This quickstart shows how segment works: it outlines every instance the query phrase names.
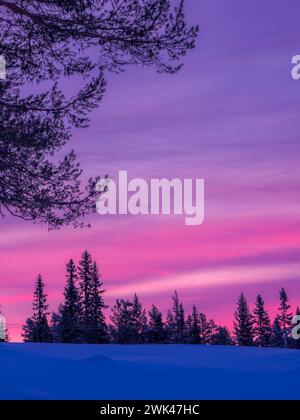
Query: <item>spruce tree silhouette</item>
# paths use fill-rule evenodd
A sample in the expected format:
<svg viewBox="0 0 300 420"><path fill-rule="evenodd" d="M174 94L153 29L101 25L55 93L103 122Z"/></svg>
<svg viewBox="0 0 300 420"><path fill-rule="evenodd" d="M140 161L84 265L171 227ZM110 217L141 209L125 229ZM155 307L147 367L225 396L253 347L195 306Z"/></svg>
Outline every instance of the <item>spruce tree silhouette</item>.
<svg viewBox="0 0 300 420"><path fill-rule="evenodd" d="M45 286L40 274L37 279L34 293L33 306L33 315L31 318L27 319L26 323L23 327L23 335L24 341L37 342L51 342L52 340L51 333L47 318L49 314L48 309L47 296L44 290Z"/></svg>

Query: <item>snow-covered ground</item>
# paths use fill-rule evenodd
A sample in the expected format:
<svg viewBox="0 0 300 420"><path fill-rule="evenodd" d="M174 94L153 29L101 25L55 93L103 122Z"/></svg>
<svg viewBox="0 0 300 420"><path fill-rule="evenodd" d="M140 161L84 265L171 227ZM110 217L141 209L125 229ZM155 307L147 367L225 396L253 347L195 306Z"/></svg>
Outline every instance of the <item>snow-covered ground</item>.
<svg viewBox="0 0 300 420"><path fill-rule="evenodd" d="M10 344L0 344L0 399L216 399L299 399L300 351L273 349L171 345L128 346L114 345L69 345L47 344Z"/></svg>

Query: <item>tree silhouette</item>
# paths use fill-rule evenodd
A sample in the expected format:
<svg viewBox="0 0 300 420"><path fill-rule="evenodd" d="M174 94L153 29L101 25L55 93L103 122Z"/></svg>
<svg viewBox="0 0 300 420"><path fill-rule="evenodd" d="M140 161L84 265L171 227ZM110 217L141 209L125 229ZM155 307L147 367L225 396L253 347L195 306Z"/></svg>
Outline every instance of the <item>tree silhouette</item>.
<svg viewBox="0 0 300 420"><path fill-rule="evenodd" d="M200 331L201 333L199 314L196 306L194 304L192 308L192 312L189 316L188 314L186 325L187 323L187 330L188 342L192 344L200 344L201 342Z"/></svg>
<svg viewBox="0 0 300 420"><path fill-rule="evenodd" d="M33 306L33 315L31 318L27 319L26 323L23 327L23 333L24 341L39 342L51 342L52 340L51 333L47 318L49 314L48 309L47 296L44 290L45 286L40 274L37 279L34 293Z"/></svg>
<svg viewBox="0 0 300 420"><path fill-rule="evenodd" d="M82 332L82 311L81 298L79 289L77 285L77 272L75 264L71 258L67 265L67 283L64 290L64 303L61 309L61 327L62 341L66 343L74 343L83 341Z"/></svg>
<svg viewBox="0 0 300 420"><path fill-rule="evenodd" d="M172 343L174 339L175 329L174 317L172 312L169 308L167 312L166 319L165 328L166 340L168 343Z"/></svg>
<svg viewBox="0 0 300 420"><path fill-rule="evenodd" d="M146 335L147 337L147 342L150 343L162 343L165 341L166 335L164 327L163 315L162 314L155 305L152 305L151 310L148 312L149 316L149 324Z"/></svg>
<svg viewBox="0 0 300 420"><path fill-rule="evenodd" d="M82 321L83 341L87 343L94 343L94 334L95 320L94 313L95 315L93 302L95 297L94 282L94 271L92 257L88 251L84 251L79 262L78 272L79 276L79 282L81 290L82 300Z"/></svg>
<svg viewBox="0 0 300 420"><path fill-rule="evenodd" d="M254 344L253 339L254 332L253 331L253 323L254 321L249 309L247 301L243 293L242 293L238 301L237 308L235 314L234 331L236 340L238 345L243 346L251 346Z"/></svg>
<svg viewBox="0 0 300 420"><path fill-rule="evenodd" d="M273 323L272 327L271 344L272 347L283 347L284 345L283 331L282 330L280 325L279 316L276 316Z"/></svg>
<svg viewBox="0 0 300 420"><path fill-rule="evenodd" d="M59 343L64 342L62 335L62 306L60 303L58 310L58 312L52 312L51 317L50 324L50 328L52 340L53 343Z"/></svg>
<svg viewBox="0 0 300 420"><path fill-rule="evenodd" d="M200 334L201 344L208 344L210 339L210 333L207 319L205 314L204 313L200 313L199 315L200 327Z"/></svg>
<svg viewBox="0 0 300 420"><path fill-rule="evenodd" d="M104 310L108 307L103 300L103 284L100 277L97 263L92 258L88 251L84 251L81 256L78 269L71 258L67 265L67 283L64 289L64 303L58 305L58 311L52 313L50 329L47 318L49 314L48 309L47 296L44 290L45 286L42 278L39 274L35 286L33 308L33 316L27 320L23 328L23 337L25 342L43 342L84 343L98 344L103 343L136 344L151 343L168 344L239 345L239 346L280 347L300 348L299 340L292 341L290 337L292 322L289 301L285 289L280 290L281 306L272 326L270 324L270 318L261 295L257 295L253 316L250 311L246 297L241 293L234 316L234 338L226 326L217 325L213 319L207 320L205 313L199 313L196 305L192 305L192 310L186 317L182 302L176 290L172 298L172 308L167 310L165 320L161 312L153 303L147 317L146 311L136 293L132 300L118 299L111 309L110 319L112 323L108 325ZM5 323L1 323L0 315L0 341L9 338L5 334ZM298 306L294 314L299 315L300 311Z"/></svg>
<svg viewBox="0 0 300 420"><path fill-rule="evenodd" d="M258 295L256 299L256 305L254 311L253 310L255 321L255 326L254 328L255 340L259 347L267 347L270 343L272 330L271 325L270 318L268 312L265 310L264 301L261 295Z"/></svg>
<svg viewBox="0 0 300 420"><path fill-rule="evenodd" d="M291 311L290 313L291 305L287 302L289 302L289 299L286 292L284 288L283 287L280 291L280 301L279 314L278 318L282 332L283 336L284 343L284 347L287 347L289 343L288 343L291 331L292 325L292 320L293 316Z"/></svg>
<svg viewBox="0 0 300 420"><path fill-rule="evenodd" d="M146 311L143 307L141 302L136 294L134 294L134 296L132 304L132 326L133 334L132 341L138 343L140 343L144 341L147 328L147 322Z"/></svg>
<svg viewBox="0 0 300 420"><path fill-rule="evenodd" d="M178 71L181 66L180 60L194 45L198 27L188 27L185 21L183 0L174 10L169 0L81 0L26 0L0 1L0 45L7 64L7 79L0 82L0 210L2 215L9 213L20 218L44 224L51 228L58 228L65 224L82 225L81 219L86 214L95 210L95 198L104 191L96 191L98 178L88 180L85 188L81 188L81 172L73 150L58 162L52 158L69 140L72 127L87 127L89 112L99 105L106 90L106 76L108 72L122 72L128 65L137 64L154 67L158 72L171 73ZM63 89L66 78L73 81L74 91L68 98ZM29 82L31 91L28 95Z"/></svg>
<svg viewBox="0 0 300 420"><path fill-rule="evenodd" d="M228 328L220 326L218 327L217 328L215 333L213 336L212 344L215 345L232 345L233 343L230 332L229 332Z"/></svg>
<svg viewBox="0 0 300 420"><path fill-rule="evenodd" d="M112 312L110 318L112 322L110 329L111 336L113 341L117 343L124 344L132 343L133 338L132 315L132 302L122 299L117 299L116 304L112 308Z"/></svg>
<svg viewBox="0 0 300 420"><path fill-rule="evenodd" d="M169 324L168 327L171 341L175 343L180 343L184 342L186 334L186 330L185 317L183 305L179 298L177 291L175 291L172 297L173 304L172 308L172 312L168 316L167 323Z"/></svg>
<svg viewBox="0 0 300 420"><path fill-rule="evenodd" d="M100 280L100 277L97 264L98 263L94 262L92 272L92 291L91 300L90 304L92 309L92 338L93 343L103 343L107 342L107 330L105 321L105 317L103 311L107 307L104 303L102 294L106 291L102 289L103 284Z"/></svg>

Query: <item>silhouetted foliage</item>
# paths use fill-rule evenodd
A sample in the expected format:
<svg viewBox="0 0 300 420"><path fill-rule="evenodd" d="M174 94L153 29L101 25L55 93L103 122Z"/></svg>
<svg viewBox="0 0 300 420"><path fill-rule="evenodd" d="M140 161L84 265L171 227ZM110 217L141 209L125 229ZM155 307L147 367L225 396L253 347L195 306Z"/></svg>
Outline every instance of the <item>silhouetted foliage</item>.
<svg viewBox="0 0 300 420"><path fill-rule="evenodd" d="M292 326L292 312L290 312L291 306L288 302L289 302L289 299L286 292L284 288L283 287L280 291L280 301L279 314L278 319L283 336L284 343L284 347L288 347L289 343Z"/></svg>
<svg viewBox="0 0 300 420"><path fill-rule="evenodd" d="M52 338L50 329L47 318L49 314L48 309L47 296L44 290L44 283L40 274L37 279L34 293L33 308L33 316L27 320L23 328L23 335L24 341L39 342L51 342Z"/></svg>
<svg viewBox="0 0 300 420"><path fill-rule="evenodd" d="M152 304L152 309L148 312L149 316L149 324L146 331L146 341L149 343L164 343L166 339L165 325L164 324L162 312L160 312L156 306Z"/></svg>
<svg viewBox="0 0 300 420"><path fill-rule="evenodd" d="M272 332L270 318L268 313L265 309L264 305L264 301L261 295L258 295L256 299L255 309L253 310L254 316L255 324L254 328L255 342L258 346L262 347L266 347L270 345L271 336Z"/></svg>
<svg viewBox="0 0 300 420"><path fill-rule="evenodd" d="M209 344L213 344L214 337L217 332L218 327L217 326L214 321L215 320L210 319L208 322L207 327L207 335L208 339L207 342Z"/></svg>
<svg viewBox="0 0 300 420"><path fill-rule="evenodd" d="M165 326L166 342L171 343L172 343L173 338L175 333L175 329L174 318L172 311L169 309L168 308L167 313Z"/></svg>
<svg viewBox="0 0 300 420"><path fill-rule="evenodd" d="M272 347L284 347L284 343L283 332L280 325L279 316L276 316L273 323L272 327L271 344Z"/></svg>
<svg viewBox="0 0 300 420"><path fill-rule="evenodd" d="M286 347L284 336L283 319L290 320L290 307L286 293L283 288L280 293L281 299L281 312L276 316L272 326L261 295L257 296L252 316L244 293L240 295L235 313L234 330L234 339L227 327L217 325L213 319L207 320L205 313L199 313L196 305L192 305L192 312L185 317L183 305L176 291L172 297L172 308L168 310L164 320L162 312L153 304L147 316L145 308L135 293L132 300L124 299L117 299L116 303L112 306L108 325L103 311L107 308L103 299L103 284L100 280L97 263L93 260L89 252L85 251L82 255L77 270L73 259L67 265L67 283L64 290L65 299L63 304L59 305L58 311L52 313L50 330L47 319L48 313L48 306L42 278L38 277L34 298L34 313L32 318L28 318L23 328L23 337L25 342L43 342L48 341L68 343L88 343L101 344L106 343L129 344L176 344L229 345L271 347ZM293 340L288 334L288 348L300 348L300 340ZM300 309L296 308L296 315L300 315ZM76 287L79 278L80 287ZM289 325L289 335L292 330Z"/></svg>
<svg viewBox="0 0 300 420"><path fill-rule="evenodd" d="M169 320L166 322L171 325L168 326L169 334L169 338L171 342L176 343L180 343L185 342L186 336L186 332L185 315L183 305L181 301L180 303L179 296L176 290L172 297L173 303L172 312L170 315Z"/></svg>
<svg viewBox="0 0 300 420"><path fill-rule="evenodd" d="M26 319L25 323L22 328L22 333L23 341L26 342L32 342L36 341L34 330L34 323L31 317Z"/></svg>
<svg viewBox="0 0 300 420"><path fill-rule="evenodd" d="M208 344L210 339L210 333L208 324L206 316L204 313L200 313L199 315L200 327L200 339L201 344Z"/></svg>
<svg viewBox="0 0 300 420"><path fill-rule="evenodd" d="M234 317L235 317L234 328L234 332L236 341L238 345L243 346L251 346L255 343L253 339L254 337L253 325L254 321L253 317L250 312L247 301L243 293L242 293L239 298L236 311Z"/></svg>
<svg viewBox="0 0 300 420"><path fill-rule="evenodd" d="M83 341L86 343L93 343L106 342L107 338L106 337L107 334L103 311L105 307L102 296L105 291L101 289L103 284L100 281L97 265L93 263L91 255L86 250L82 255L79 264L78 271L82 297L82 329Z"/></svg>
<svg viewBox="0 0 300 420"><path fill-rule="evenodd" d="M115 304L112 308L110 319L111 319L112 323L110 330L111 335L113 342L121 344L127 344L132 343L133 338L132 317L132 301L122 299L118 299Z"/></svg>
<svg viewBox="0 0 300 420"><path fill-rule="evenodd" d="M129 344L142 343L146 341L147 327L147 321L146 312L136 294L134 294L133 301L118 299L112 309L112 313L110 318L112 322L110 329L113 341L122 344Z"/></svg>
<svg viewBox="0 0 300 420"><path fill-rule="evenodd" d="M196 306L194 305L193 304L192 313L193 314L188 315L186 324L187 326L187 332L188 342L191 344L201 344L202 339L201 341L200 332L201 332L200 327L200 323L199 314Z"/></svg>
<svg viewBox="0 0 300 420"><path fill-rule="evenodd" d="M92 303L94 290L93 289L93 264L91 256L88 251L84 251L80 260L78 268L80 288L81 288L82 300L82 319L83 341L89 343L87 342L93 341L94 332L93 331L94 324L93 323L93 312Z"/></svg>
<svg viewBox="0 0 300 420"><path fill-rule="evenodd" d="M0 1L0 38L1 52L5 57L7 65L7 80L0 83L0 211L3 216L6 212L24 219L45 224L50 228L58 228L65 224L82 225L81 219L86 214L95 210L95 200L103 191L96 191L97 178L89 180L85 188L81 188L81 173L74 151L68 154L57 163L52 158L69 140L72 127L87 127L89 112L99 106L106 89L106 76L108 72L121 72L130 64L154 67L158 72L171 73L178 71L181 66L180 59L194 46L198 28L187 26L184 15L184 2L180 0L177 8L173 8L169 0L82 0L17 0L12 1ZM63 89L66 79L73 81L73 92L68 98Z"/></svg>
<svg viewBox="0 0 300 420"><path fill-rule="evenodd" d="M94 261L92 271L92 294L90 303L92 311L92 327L93 336L92 340L95 344L98 343L105 343L108 341L107 332L107 327L105 322L105 318L103 310L108 307L104 303L102 295L106 291L102 288L103 284L100 279L97 263Z"/></svg>
<svg viewBox="0 0 300 420"><path fill-rule="evenodd" d="M64 294L65 299L61 309L61 329L62 341L66 343L78 343L83 341L82 314L82 308L80 291L77 285L78 280L76 267L74 261L71 259L67 265L67 283L65 287Z"/></svg>
<svg viewBox="0 0 300 420"><path fill-rule="evenodd" d="M132 306L132 343L141 343L145 341L145 336L147 328L147 322L146 311L143 307L136 294L135 294L133 299Z"/></svg>
<svg viewBox="0 0 300 420"><path fill-rule="evenodd" d="M62 305L59 305L58 312L52 312L51 317L50 324L50 328L52 340L52 342L56 343L60 343L63 342L62 333Z"/></svg>
<svg viewBox="0 0 300 420"><path fill-rule="evenodd" d="M228 328L220 326L218 327L217 327L215 332L213 336L212 343L214 345L233 345L233 341L230 333L228 329Z"/></svg>

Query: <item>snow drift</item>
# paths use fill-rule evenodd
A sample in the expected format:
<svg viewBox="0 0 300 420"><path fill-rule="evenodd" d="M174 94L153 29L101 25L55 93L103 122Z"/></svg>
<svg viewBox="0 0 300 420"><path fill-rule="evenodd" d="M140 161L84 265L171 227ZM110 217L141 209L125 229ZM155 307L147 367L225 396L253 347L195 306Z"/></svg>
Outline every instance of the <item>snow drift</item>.
<svg viewBox="0 0 300 420"><path fill-rule="evenodd" d="M0 343L0 399L7 399L201 399L299 399L298 387L300 370L300 351L277 349L181 345L82 345L50 344L8 344Z"/></svg>

